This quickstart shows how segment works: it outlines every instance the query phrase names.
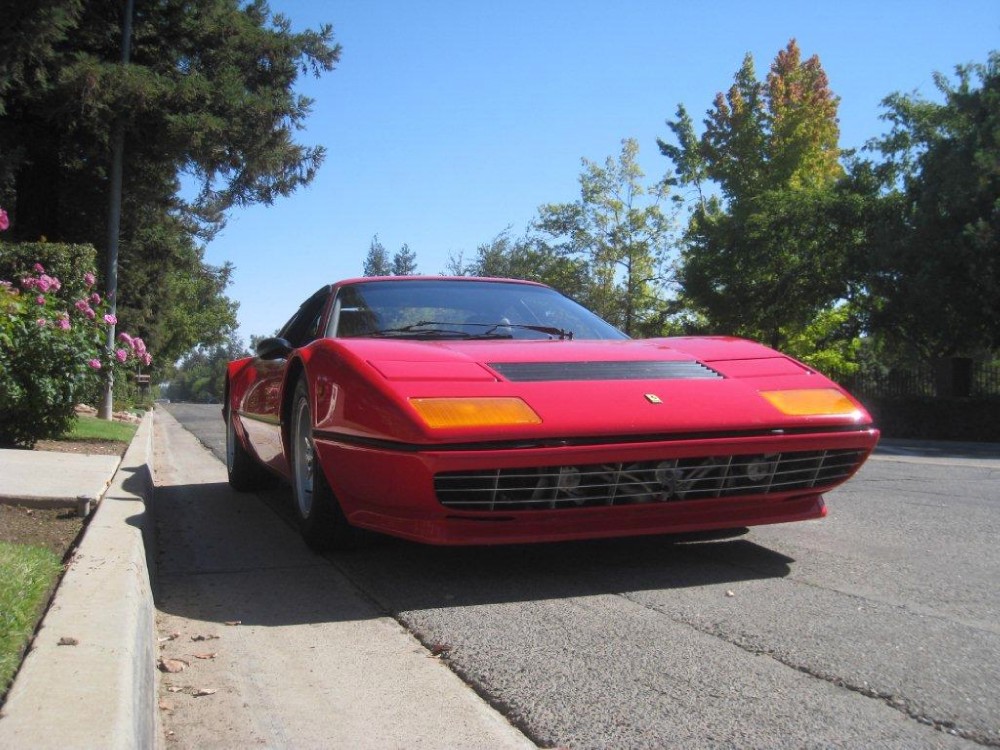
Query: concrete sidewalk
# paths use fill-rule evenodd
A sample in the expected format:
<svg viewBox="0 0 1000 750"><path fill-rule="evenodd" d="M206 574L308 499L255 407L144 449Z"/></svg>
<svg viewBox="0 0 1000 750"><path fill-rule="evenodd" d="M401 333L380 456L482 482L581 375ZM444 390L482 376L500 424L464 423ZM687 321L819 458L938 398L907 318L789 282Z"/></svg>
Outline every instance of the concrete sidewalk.
<svg viewBox="0 0 1000 750"><path fill-rule="evenodd" d="M105 494L121 462L121 457L114 455L79 454L62 452L1 449L0 454L0 502L38 508L76 507L82 516L89 514L92 506Z"/></svg>

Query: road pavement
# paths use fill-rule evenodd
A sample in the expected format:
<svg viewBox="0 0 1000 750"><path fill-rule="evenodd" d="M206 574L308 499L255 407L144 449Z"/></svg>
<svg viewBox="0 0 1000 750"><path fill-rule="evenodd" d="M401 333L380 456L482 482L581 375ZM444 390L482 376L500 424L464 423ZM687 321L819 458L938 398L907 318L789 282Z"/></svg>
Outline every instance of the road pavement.
<svg viewBox="0 0 1000 750"><path fill-rule="evenodd" d="M867 747L908 748L1000 746L1000 556L996 544L1000 523L1000 459L994 449L909 445L890 446L870 461L853 481L827 496L831 516L821 521L757 528L736 540L680 544L657 538L479 549L441 549L388 540L361 551L329 557L329 568L298 580L304 588L329 586L327 579L339 574L426 645L437 645L449 667L542 747ZM256 521L275 531L266 554L277 555L287 544L289 490L281 488L246 496ZM171 411L221 456L224 436L217 408L171 405ZM278 622L282 626L309 627L327 621L322 610L306 621ZM259 576L259 596L275 597L274 582ZM187 606L201 611L206 602L192 600Z"/></svg>

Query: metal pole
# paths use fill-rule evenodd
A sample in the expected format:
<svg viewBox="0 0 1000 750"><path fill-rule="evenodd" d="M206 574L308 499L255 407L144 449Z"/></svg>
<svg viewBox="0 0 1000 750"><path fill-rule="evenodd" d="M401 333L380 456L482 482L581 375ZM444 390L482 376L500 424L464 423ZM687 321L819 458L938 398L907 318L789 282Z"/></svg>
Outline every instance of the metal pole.
<svg viewBox="0 0 1000 750"><path fill-rule="evenodd" d="M119 114L112 126L112 160L110 176L110 190L108 220L106 281L106 293L110 308L110 315L117 315L118 260L122 193L122 182L124 139L124 121ZM134 0L127 0L123 25L122 53L121 62L123 67L129 63L130 57ZM113 395L114 379L112 369L108 368L106 372L103 397L98 412L98 418L111 420L113 409ZM109 324L106 346L109 353L114 350L116 335L116 324Z"/></svg>

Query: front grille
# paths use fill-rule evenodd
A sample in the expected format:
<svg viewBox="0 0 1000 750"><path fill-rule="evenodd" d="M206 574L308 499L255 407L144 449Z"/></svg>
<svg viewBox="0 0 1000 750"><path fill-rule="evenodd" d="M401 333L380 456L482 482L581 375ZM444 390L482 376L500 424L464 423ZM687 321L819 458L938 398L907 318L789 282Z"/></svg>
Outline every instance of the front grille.
<svg viewBox="0 0 1000 750"><path fill-rule="evenodd" d="M658 461L488 470L442 473L435 476L435 488L441 505L454 510L487 511L536 510L669 502L740 496L768 495L788 491L828 489L850 477L860 465L867 452L862 449L836 450L669 459Z"/></svg>

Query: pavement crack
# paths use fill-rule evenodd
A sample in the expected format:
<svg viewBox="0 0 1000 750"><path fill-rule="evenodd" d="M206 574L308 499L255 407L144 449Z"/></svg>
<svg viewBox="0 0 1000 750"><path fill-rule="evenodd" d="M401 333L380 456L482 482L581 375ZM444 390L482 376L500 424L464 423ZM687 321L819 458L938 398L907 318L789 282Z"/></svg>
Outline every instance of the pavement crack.
<svg viewBox="0 0 1000 750"><path fill-rule="evenodd" d="M877 690L865 683L860 684L796 662L772 649L758 647L726 634L716 627L711 627L677 617L657 606L635 599L627 593L618 593L617 596L633 604L666 617L673 622L722 641L751 655L767 657L784 666L821 681L868 698L881 701L890 708L921 724L945 733L968 740L984 747L1000 748L1000 738L988 736L979 731L963 729L950 720L929 716L912 705L903 697Z"/></svg>

